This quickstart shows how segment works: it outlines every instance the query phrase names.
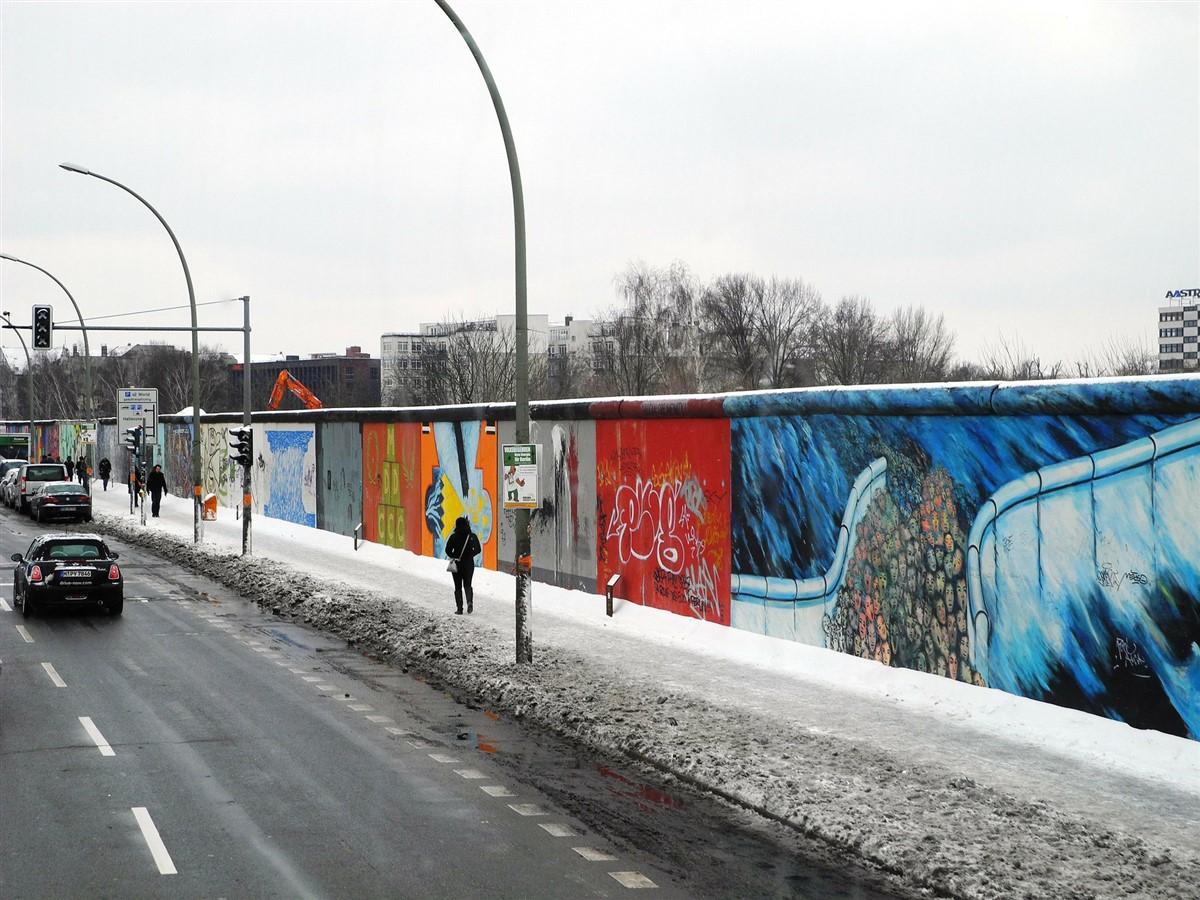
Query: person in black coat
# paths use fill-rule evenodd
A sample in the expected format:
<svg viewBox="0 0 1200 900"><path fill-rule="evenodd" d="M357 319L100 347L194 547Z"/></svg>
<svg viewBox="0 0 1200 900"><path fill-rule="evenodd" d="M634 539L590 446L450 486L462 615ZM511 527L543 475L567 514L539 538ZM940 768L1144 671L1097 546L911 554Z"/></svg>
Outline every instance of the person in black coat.
<svg viewBox="0 0 1200 900"><path fill-rule="evenodd" d="M161 500L164 493L167 493L165 477L161 470L161 465L155 465L148 477L146 486L151 496L151 512L153 517L159 517Z"/></svg>
<svg viewBox="0 0 1200 900"><path fill-rule="evenodd" d="M64 463L66 471L66 480L71 481L74 477L74 472L75 462L69 457Z"/></svg>
<svg viewBox="0 0 1200 900"><path fill-rule="evenodd" d="M455 569L452 573L457 614L463 614L463 593L465 588L468 615L473 612L473 594L472 581L475 564L475 557L483 552L478 538L471 530L468 519L464 515L456 520L454 531L446 543L445 548L446 558L455 562Z"/></svg>
<svg viewBox="0 0 1200 900"><path fill-rule="evenodd" d="M111 473L111 461L106 457L100 460L98 467L98 473L103 483L103 488L106 492Z"/></svg>

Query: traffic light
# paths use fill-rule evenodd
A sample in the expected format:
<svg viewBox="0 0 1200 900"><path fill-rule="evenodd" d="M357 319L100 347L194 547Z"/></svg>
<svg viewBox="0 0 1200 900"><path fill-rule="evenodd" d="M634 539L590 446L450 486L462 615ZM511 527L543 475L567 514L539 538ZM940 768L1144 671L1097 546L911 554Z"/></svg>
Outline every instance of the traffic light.
<svg viewBox="0 0 1200 900"><path fill-rule="evenodd" d="M244 427L242 428L229 428L228 431L230 459L245 467L251 467L253 460L253 437L251 428Z"/></svg>
<svg viewBox="0 0 1200 900"><path fill-rule="evenodd" d="M33 333L32 338L32 345L34 349L50 349L52 345L53 323L53 307L49 305L35 304L32 308Z"/></svg>
<svg viewBox="0 0 1200 900"><path fill-rule="evenodd" d="M130 452L136 455L140 453L142 441L143 426L137 426L137 427L126 429L124 446Z"/></svg>

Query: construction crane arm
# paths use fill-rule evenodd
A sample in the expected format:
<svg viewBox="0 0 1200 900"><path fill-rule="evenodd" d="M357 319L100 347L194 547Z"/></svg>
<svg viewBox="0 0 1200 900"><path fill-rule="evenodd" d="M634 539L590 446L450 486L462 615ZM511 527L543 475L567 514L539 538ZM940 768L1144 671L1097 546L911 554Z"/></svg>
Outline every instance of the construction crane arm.
<svg viewBox="0 0 1200 900"><path fill-rule="evenodd" d="M306 386L285 369L280 372L272 390L267 406L268 410L277 410L282 402L285 390L293 394L309 409L317 409L322 408L323 404Z"/></svg>

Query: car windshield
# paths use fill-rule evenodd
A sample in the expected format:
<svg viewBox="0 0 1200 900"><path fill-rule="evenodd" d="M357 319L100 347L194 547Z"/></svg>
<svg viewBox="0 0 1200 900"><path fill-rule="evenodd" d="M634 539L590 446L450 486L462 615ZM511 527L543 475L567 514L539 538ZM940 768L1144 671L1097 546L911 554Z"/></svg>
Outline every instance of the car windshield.
<svg viewBox="0 0 1200 900"><path fill-rule="evenodd" d="M55 481L65 479L65 468L57 464L47 464L45 465L29 465L25 467L24 474L27 481Z"/></svg>
<svg viewBox="0 0 1200 900"><path fill-rule="evenodd" d="M105 557L107 554L104 546L96 541L71 541L50 543L43 547L40 555L42 559L54 560L97 559Z"/></svg>
<svg viewBox="0 0 1200 900"><path fill-rule="evenodd" d="M46 485L43 489L43 493L68 494L80 493L81 489L76 485L69 483L54 483Z"/></svg>

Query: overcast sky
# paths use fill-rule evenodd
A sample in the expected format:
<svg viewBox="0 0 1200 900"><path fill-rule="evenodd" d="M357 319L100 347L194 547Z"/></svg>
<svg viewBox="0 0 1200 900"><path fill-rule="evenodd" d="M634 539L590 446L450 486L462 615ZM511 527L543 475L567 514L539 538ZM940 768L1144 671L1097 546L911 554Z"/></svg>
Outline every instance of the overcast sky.
<svg viewBox="0 0 1200 900"><path fill-rule="evenodd" d="M964 357L1005 335L1050 358L1074 358L1112 336L1155 342L1157 306L1169 289L1200 287L1200 7L1195 3L1012 3L596 2L459 0L455 5L491 64L514 128L527 205L530 312L587 317L614 302L613 276L635 259L659 266L681 259L702 279L732 270L804 278L830 299L866 294L884 311L915 303L945 314ZM151 201L173 226L188 257L199 301L251 295L255 353L340 351L355 343L377 356L380 334L455 314L484 315L513 309L512 206L503 145L486 89L464 44L432 0L389 3L5 3L0 18L0 248L55 272L90 317L188 302L181 270L166 233L135 200L110 185L57 169L66 160L124 182ZM30 302L53 302L60 321L72 311L53 283L25 267L0 262L3 307L27 322ZM202 324L241 324L239 306L204 307ZM185 310L144 320L145 324L186 323ZM240 355L240 335L223 342Z"/></svg>

